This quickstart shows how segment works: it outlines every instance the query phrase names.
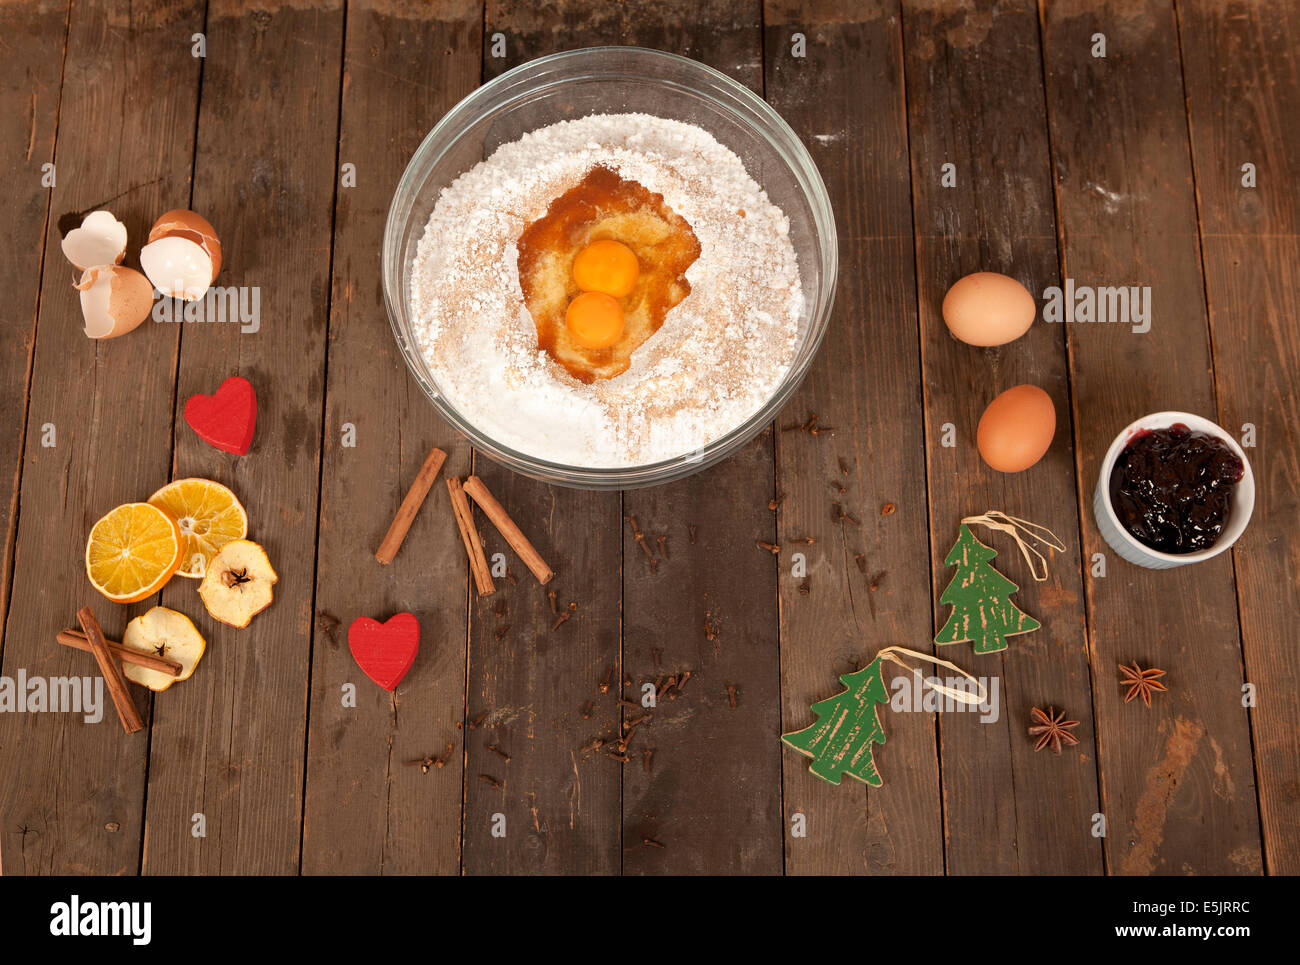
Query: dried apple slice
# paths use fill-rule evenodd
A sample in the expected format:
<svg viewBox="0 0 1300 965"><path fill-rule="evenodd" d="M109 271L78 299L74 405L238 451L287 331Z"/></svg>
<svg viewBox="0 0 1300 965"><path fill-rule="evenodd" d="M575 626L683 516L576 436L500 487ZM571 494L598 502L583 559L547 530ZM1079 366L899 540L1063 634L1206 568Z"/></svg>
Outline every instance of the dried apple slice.
<svg viewBox="0 0 1300 965"><path fill-rule="evenodd" d="M154 691L166 691L174 682L189 679L206 650L206 642L191 620L183 614L165 607L157 606L128 623L121 644L126 648L163 657L180 663L182 670L178 676L124 662L122 669L127 678Z"/></svg>
<svg viewBox="0 0 1300 965"><path fill-rule="evenodd" d="M279 580L263 548L252 540L240 539L226 543L208 564L199 589L200 595L211 616L219 621L238 628L247 626L252 617L269 606L273 598L273 585Z"/></svg>

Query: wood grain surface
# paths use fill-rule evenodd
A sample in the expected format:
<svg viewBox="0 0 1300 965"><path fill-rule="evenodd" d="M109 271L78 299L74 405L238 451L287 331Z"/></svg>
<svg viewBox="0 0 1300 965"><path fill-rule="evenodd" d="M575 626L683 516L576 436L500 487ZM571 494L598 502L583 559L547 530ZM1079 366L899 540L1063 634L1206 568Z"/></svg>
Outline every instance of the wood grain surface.
<svg viewBox="0 0 1300 965"><path fill-rule="evenodd" d="M67 42L69 6L64 1L0 6L0 32L10 43L0 74L0 146L0 177L9 188L0 200L0 222L10 229L13 249L0 272L0 283L15 309L9 337L0 342L0 410L8 416L0 430L0 571L0 651L1 655L17 527L17 512L33 350L52 197L48 179L55 158L56 128L63 76L63 57Z"/></svg>
<svg viewBox="0 0 1300 965"><path fill-rule="evenodd" d="M1063 273L1081 285L1151 286L1153 299L1150 331L1137 332L1134 325L1085 323L1067 325L1085 559L1107 557L1107 577L1088 580L1090 649L1096 682L1093 695L1105 811L1110 829L1104 841L1111 873L1257 873L1261 870L1259 824L1246 709L1241 705L1242 658L1232 558L1224 554L1197 565L1159 571L1130 566L1110 552L1092 521L1091 497L1103 455L1121 429L1145 413L1172 410L1217 416L1175 19L1170 6L1150 0L1136 4L1056 3L1046 8L1043 36ZM1117 665L1134 662L1166 669L1172 690L1158 715L1123 699ZM1106 57L1094 57L1092 36L1106 35Z"/></svg>
<svg viewBox="0 0 1300 965"><path fill-rule="evenodd" d="M102 0L16 0L0 5L1 222L12 244L0 274L11 313L0 357L0 677L95 677L94 660L54 639L90 603L110 639L156 602L193 616L209 646L195 676L158 695L132 686L146 730L127 736L108 703L98 724L71 713L0 713L0 870L12 874L1293 874L1300 870L1300 702L1291 618L1300 605L1298 371L1300 15L1286 0L898 0L410 1L170 0L128 10ZM822 349L785 410L730 459L655 489L590 493L523 477L491 461L442 421L406 369L387 322L380 255L389 202L411 155L439 118L482 83L545 54L604 43L653 47L702 61L767 99L807 147L826 185L838 229L838 291ZM1128 422L1166 408L1203 414L1243 441L1258 484L1252 524L1232 551L1193 566L1154 572L1125 563L1098 534L1091 504L1103 454ZM273 606L240 631L209 618L191 580L176 578L154 598L121 608L97 595L82 571L86 532L105 512L183 476L211 477L235 490L279 574ZM129 266L158 214L191 206L215 224L226 255L217 285L258 289L258 325L152 323L116 341L87 341L60 240L89 211L108 207L129 227ZM778 738L811 722L811 707L889 644L941 656L984 680L994 697L986 714L881 707L880 788L822 783ZM998 509L1049 527L1065 542L1038 583L1006 535L977 531L1041 628L991 656L933 643L960 519ZM1020 279L1042 306L1053 285L1151 287L1151 325L1041 322L1007 346L979 350L950 337L939 307L950 284L977 269ZM1054 444L1039 465L1011 476L987 468L973 444L980 413L999 391L1026 382L1045 388L1058 412ZM477 473L556 573L541 587L480 510L473 510L498 591L477 596L443 481ZM252 452L239 458L201 443L180 416L186 399L238 373L256 386L260 412ZM421 621L420 657L393 694L367 680L347 650L350 622L410 611ZM392 565L372 556L431 445L449 456ZM1080 742L1060 756L1032 751L1030 708L1067 710ZM1117 665L1134 661L1169 671L1151 707L1125 702ZM485 152L528 127L517 115L488 131ZM902 668L886 669L890 689L912 689Z"/></svg>
<svg viewBox="0 0 1300 965"><path fill-rule="evenodd" d="M61 220L75 228L84 213L107 206L126 224L130 239L142 239L158 214L189 201L200 64L176 38L203 29L202 3L175 2L156 4L138 18L127 18L115 3L79 3L68 29L66 58L77 68L65 74L59 105L57 165L45 243L50 269L42 274L27 420L16 550L6 627L3 676L91 676L94 662L88 655L57 646L54 638L85 604L93 604L106 635L117 640L129 619L148 608L149 601L124 609L109 604L93 591L82 567L88 530L98 518L120 503L144 499L169 479L179 329L148 325L133 339L90 342L84 337L73 276L60 251ZM8 779L0 790L0 833L6 874L135 874L141 865L149 734L124 735L109 707L94 726L78 715L50 713L0 714L0 760ZM147 692L132 687L149 723Z"/></svg>
<svg viewBox="0 0 1300 965"><path fill-rule="evenodd" d="M1042 630L1012 637L1001 654L976 656L966 644L941 646L941 655L977 675L997 678L1000 713L994 723L961 713L941 718L948 871L955 873L1023 873L1049 867L1070 875L1102 872L1099 842L1084 832L1100 809L1078 535L1079 527L1063 327L1041 324L1007 345L985 350L952 339L940 313L941 296L958 278L976 271L997 271L1019 280L1036 296L1059 281L1048 142L1036 11L1032 2L907 5L904 12L921 343L924 376L935 627L943 627L950 609L938 600L956 572L943 564L963 518L996 509L1050 528L1068 549L1051 557L1045 582L1036 582L1008 536L975 526L975 536L999 553L994 565L1020 587L1013 603L1040 621ZM1045 389L1057 409L1056 437L1046 458L1021 473L1001 473L986 466L975 451L976 426L984 407L1000 392L1024 383ZM1035 751L1024 736L1033 706L1053 706L1079 721L1078 742L1061 761ZM943 186L943 165L954 165L956 187ZM955 445L945 445L943 424L955 427Z"/></svg>
<svg viewBox="0 0 1300 965"><path fill-rule="evenodd" d="M211 213L223 243L223 267L216 284L256 286L261 290L261 317L256 332L228 322L190 325L182 332L176 410L195 392L211 392L232 374L247 377L258 394L258 424L249 456L236 457L204 444L180 418L175 421L173 477L211 477L235 490L250 515L250 536L263 545L279 576L274 603L243 631L208 620L203 671L156 708L151 737L144 871L149 874L296 873L299 866L317 520L325 362L343 33L342 3L310 9L210 3L194 166L193 208ZM162 603L188 613L201 606L192 584L177 579L163 589ZM275 124L242 107L249 103L274 105ZM203 814L206 835L195 838L195 814ZM215 211L235 215L223 224Z"/></svg>
<svg viewBox="0 0 1300 965"><path fill-rule="evenodd" d="M336 189L329 350L323 453L302 861L303 873L454 873L459 872L467 630L466 558L458 539L444 479L468 473L470 450L436 415L411 377L386 324L381 279L375 271L393 186L427 130L429 117L441 115L479 84L482 14L474 3L396 12L385 4L348 4L338 165L354 164L355 186ZM382 620L399 611L413 612L421 624L420 656L395 694L386 693L361 675L348 649L347 630L362 615ZM432 445L449 454L392 565L380 566L372 555ZM427 769L407 762L436 757L442 765ZM355 688L355 704L345 705L344 687ZM391 136L374 138L374 124L382 123Z"/></svg>
<svg viewBox="0 0 1300 965"><path fill-rule="evenodd" d="M1233 4L1225 11L1219 4L1198 2L1178 6L1202 252L1220 422L1235 434L1253 425L1257 444L1247 450L1258 487L1253 521L1233 553L1247 681L1259 698L1250 713L1266 871L1275 874L1300 874L1300 689L1294 653L1295 632L1288 616L1300 611L1300 591L1295 564L1296 529L1300 514L1300 416L1293 384L1300 367L1300 305L1292 280L1300 260L1300 134L1291 120L1300 110L1300 72L1294 55L1300 40L1300 16L1292 3ZM1254 186L1248 188L1246 164L1254 167Z"/></svg>
<svg viewBox="0 0 1300 965"><path fill-rule="evenodd" d="M896 4L823 3L813 5L767 4L768 99L808 145L828 188L837 224L841 260L835 308L822 349L807 379L778 423L779 541L783 547L781 583L782 730L793 731L809 724L811 704L842 689L838 677L869 664L883 646L898 644L927 651L931 635L924 446L915 276L901 21ZM887 743L875 753L886 787L831 786L809 774L807 758L784 751L786 870L793 874L858 873L932 874L943 871L943 820L934 715L884 712ZM796 550L807 559L807 577L793 575ZM794 822L801 814L808 825L806 837L794 837ZM799 430L814 416L830 433ZM796 33L806 38L807 56L795 57Z"/></svg>
<svg viewBox="0 0 1300 965"><path fill-rule="evenodd" d="M471 605L469 713L479 732L467 739L464 862L465 873L545 872L607 874L619 871L621 765L581 749L599 732L616 733L621 717L618 704L621 674L621 507L618 493L595 493L554 487L518 476L476 455L475 471L557 574L545 589L538 584L479 510L474 511L489 559L503 553L509 575L495 596L476 600ZM484 80L524 62L569 46L564 25L574 26L588 11L489 3L485 12ZM583 23L582 30L595 41L606 35L612 6ZM577 605L577 616L554 628L558 606ZM490 40L500 36L506 55L495 57ZM486 748L490 742L512 756L508 762ZM504 837L491 832L504 820ZM550 605L548 591L556 593L556 609Z"/></svg>
<svg viewBox="0 0 1300 965"><path fill-rule="evenodd" d="M774 539L773 436L769 428L721 464L677 482L624 494L624 513L641 528L659 561L653 564L634 539L631 524L623 527L624 668L639 703L645 686L689 671L687 683L658 701L647 724L639 726L623 782L623 871L638 874L773 874L782 871L780 748L767 737L779 727L780 674L776 604L777 560L753 544ZM684 53L718 69L759 94L763 93L762 18L759 3L676 1L654 5L623 24L619 43ZM645 712L624 708L624 720ZM648 770L642 753L653 752Z"/></svg>

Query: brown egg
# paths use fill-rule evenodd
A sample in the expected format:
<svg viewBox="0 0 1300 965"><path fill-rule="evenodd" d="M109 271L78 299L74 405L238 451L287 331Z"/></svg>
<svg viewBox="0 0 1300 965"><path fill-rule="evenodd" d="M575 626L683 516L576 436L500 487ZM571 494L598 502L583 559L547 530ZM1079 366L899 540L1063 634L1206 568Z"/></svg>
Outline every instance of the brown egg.
<svg viewBox="0 0 1300 965"><path fill-rule="evenodd" d="M107 265L87 269L75 286L80 293L80 303L87 336L94 339L113 338L128 333L141 324L150 314L153 303L153 286L139 271L119 265Z"/></svg>
<svg viewBox="0 0 1300 965"><path fill-rule="evenodd" d="M943 318L954 337L969 344L983 347L1001 345L1017 339L1029 329L1037 314L1036 303L1031 293L1018 281L1005 275L991 272L977 272L959 279L948 291L942 305Z"/></svg>
<svg viewBox="0 0 1300 965"><path fill-rule="evenodd" d="M146 247L165 239L182 239L198 246L211 261L211 276L207 281L208 285L216 279L222 265L222 248L214 228L206 219L192 211L184 209L172 209L157 219L150 231ZM195 264L202 262L201 257L190 256L190 261ZM181 252L170 253L174 264ZM150 275L151 279L157 284L158 279ZM173 292L161 289L167 295ZM181 292L175 292L177 297L181 297ZM146 260L142 254L142 263ZM151 273L146 268L146 275Z"/></svg>
<svg viewBox="0 0 1300 965"><path fill-rule="evenodd" d="M1049 394L1036 386L1026 384L1011 388L998 395L988 406L981 417L977 431L977 446L981 456L990 467L1001 472L1019 472L1036 464L1048 450L1053 439L1056 423L1055 409Z"/></svg>

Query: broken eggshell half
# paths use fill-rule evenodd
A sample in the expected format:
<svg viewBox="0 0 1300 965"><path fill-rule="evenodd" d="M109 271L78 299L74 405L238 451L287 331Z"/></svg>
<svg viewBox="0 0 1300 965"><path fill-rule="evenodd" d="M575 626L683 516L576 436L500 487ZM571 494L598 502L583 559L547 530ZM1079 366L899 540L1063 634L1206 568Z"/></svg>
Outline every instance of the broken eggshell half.
<svg viewBox="0 0 1300 965"><path fill-rule="evenodd" d="M140 252L141 267L154 286L162 295L192 301L203 297L220 270L222 258L221 245L211 224L195 212L183 209L174 209L161 216L149 231L148 242Z"/></svg>
<svg viewBox="0 0 1300 965"><path fill-rule="evenodd" d="M117 265L102 265L86 269L76 287L80 293L80 302L87 336L94 339L113 338L127 333L139 326L150 314L153 303L153 286L145 276L133 269Z"/></svg>
<svg viewBox="0 0 1300 965"><path fill-rule="evenodd" d="M83 271L93 267L122 264L128 238L126 226L107 210L98 210L85 215L79 228L72 229L62 240L61 247L64 255L76 268Z"/></svg>

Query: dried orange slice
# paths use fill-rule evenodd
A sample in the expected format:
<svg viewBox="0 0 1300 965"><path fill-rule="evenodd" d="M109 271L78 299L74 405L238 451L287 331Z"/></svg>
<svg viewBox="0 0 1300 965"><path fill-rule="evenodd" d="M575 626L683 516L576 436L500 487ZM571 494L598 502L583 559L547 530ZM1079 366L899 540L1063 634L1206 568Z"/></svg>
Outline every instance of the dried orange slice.
<svg viewBox="0 0 1300 965"><path fill-rule="evenodd" d="M158 591L174 574L181 560L182 538L178 523L166 511L147 503L128 503L114 509L94 524L87 542L85 562L88 577L97 590L113 602L126 603L139 601Z"/></svg>
<svg viewBox="0 0 1300 965"><path fill-rule="evenodd" d="M210 561L226 543L243 538L247 535L248 518L244 508L231 490L215 481L199 478L188 478L175 481L163 487L149 497L149 504L163 509L178 522L182 538L182 555L177 575L190 578L202 578Z"/></svg>

